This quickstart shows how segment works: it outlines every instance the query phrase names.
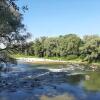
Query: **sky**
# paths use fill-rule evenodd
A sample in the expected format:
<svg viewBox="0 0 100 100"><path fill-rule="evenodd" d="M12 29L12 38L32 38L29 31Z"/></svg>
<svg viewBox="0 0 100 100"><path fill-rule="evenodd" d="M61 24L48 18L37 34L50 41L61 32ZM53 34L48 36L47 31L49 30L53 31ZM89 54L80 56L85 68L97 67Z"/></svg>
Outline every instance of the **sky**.
<svg viewBox="0 0 100 100"><path fill-rule="evenodd" d="M35 38L43 36L56 36L63 35L71 33L79 34L77 35L82 36L88 34L100 34L100 0L26 0L21 0L20 3L21 5L24 1L24 3L28 3L29 10L25 13L24 17L24 21L23 22L27 27L28 31L32 33L32 37Z"/></svg>

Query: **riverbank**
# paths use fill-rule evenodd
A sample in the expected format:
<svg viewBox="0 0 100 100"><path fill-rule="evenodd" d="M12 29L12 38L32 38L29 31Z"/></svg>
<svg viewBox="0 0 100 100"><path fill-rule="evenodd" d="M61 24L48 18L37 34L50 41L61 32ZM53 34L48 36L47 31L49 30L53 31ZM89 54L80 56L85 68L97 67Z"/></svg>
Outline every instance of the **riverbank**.
<svg viewBox="0 0 100 100"><path fill-rule="evenodd" d="M75 61L68 60L70 61L60 60L61 59L57 60L50 59L42 58L32 58L28 57L30 58L20 57L16 59L27 63L40 64L63 64L74 63L83 64L87 64L87 62Z"/></svg>
<svg viewBox="0 0 100 100"><path fill-rule="evenodd" d="M27 61L33 63L33 62L30 61L34 61L34 63L40 63L40 64L52 64L52 63L58 63L59 64L61 63L61 64L63 63L66 64L67 63L89 64L89 65L97 65L97 66L100 66L100 62L96 62L95 64L94 62L88 63L87 61L83 61L82 59L79 58L75 58L75 59L68 59L63 57L43 57L43 58L40 58L36 56L27 56L27 55L23 55L23 54L15 54L15 55L11 55L11 57L14 57L15 59L24 59L25 60L25 59L29 59ZM26 58L24 59L24 58ZM33 60L32 60L33 59Z"/></svg>
<svg viewBox="0 0 100 100"><path fill-rule="evenodd" d="M100 64L98 63L91 63L79 61L71 60L66 61L64 60L59 60L61 59L57 60L43 58L39 58L25 57L27 58L23 57L18 57L17 60L19 60L25 63L33 64L37 64L38 66L38 64L45 65L51 65L49 64L55 65L53 64L58 65L64 65L68 67L69 66L80 67L80 70L84 65L85 67L85 68L89 70L96 71L100 70Z"/></svg>

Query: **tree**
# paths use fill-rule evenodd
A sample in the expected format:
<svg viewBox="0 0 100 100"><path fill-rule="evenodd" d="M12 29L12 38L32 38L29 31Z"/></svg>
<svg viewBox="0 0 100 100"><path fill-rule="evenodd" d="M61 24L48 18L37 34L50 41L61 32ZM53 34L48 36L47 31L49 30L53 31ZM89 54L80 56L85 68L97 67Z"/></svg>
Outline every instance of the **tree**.
<svg viewBox="0 0 100 100"><path fill-rule="evenodd" d="M35 55L39 57L40 57L44 56L42 54L42 44L40 40L40 39L37 38L35 41L34 49L35 51Z"/></svg>
<svg viewBox="0 0 100 100"><path fill-rule="evenodd" d="M68 36L67 34L67 39L68 43L67 48L67 52L68 54L79 55L79 48L81 44L81 40L77 35L73 34L69 34Z"/></svg>
<svg viewBox="0 0 100 100"><path fill-rule="evenodd" d="M68 34L64 36L54 37L43 37L35 39L36 40L31 43L27 44L25 48L25 46L23 46L22 52L28 51L27 53L28 55L32 55L40 57L58 57L67 58L65 59L70 60L78 58L82 59L82 61L87 60L85 61L91 62L95 62L100 61L100 37L95 35L91 36L92 35L88 36L90 35L86 36L83 37L86 37L82 39L75 34ZM27 46L27 50L26 48ZM19 50L21 50L20 48Z"/></svg>
<svg viewBox="0 0 100 100"><path fill-rule="evenodd" d="M88 38L83 40L85 40L85 42L82 48L81 47L81 52L84 56L86 61L87 60L88 62L92 62L95 61L95 62L99 60L100 58L100 50L99 52L100 48L100 37L95 35L94 36L92 35L93 36L88 36Z"/></svg>
<svg viewBox="0 0 100 100"><path fill-rule="evenodd" d="M0 45L2 45L3 47L0 46L0 62L2 62L6 63L11 61L12 63L12 59L9 55L11 54L8 54L14 51L18 49L17 48L18 46L23 44L30 35L26 30L24 24L22 24L22 21L23 17L21 13L19 12L19 8L16 4L15 1L17 0L1 0L0 3ZM24 35L20 34L23 32Z"/></svg>
<svg viewBox="0 0 100 100"><path fill-rule="evenodd" d="M58 48L59 42L57 38L46 38L44 42L44 47L46 51L46 55L47 57L51 57L55 56L55 58L58 54L57 50Z"/></svg>
<svg viewBox="0 0 100 100"><path fill-rule="evenodd" d="M67 34L69 35L61 36L59 38L59 42L60 46L59 44L60 54L61 56L65 56L65 57L69 55L79 55L79 48L81 44L82 41L81 40L77 35L73 34Z"/></svg>

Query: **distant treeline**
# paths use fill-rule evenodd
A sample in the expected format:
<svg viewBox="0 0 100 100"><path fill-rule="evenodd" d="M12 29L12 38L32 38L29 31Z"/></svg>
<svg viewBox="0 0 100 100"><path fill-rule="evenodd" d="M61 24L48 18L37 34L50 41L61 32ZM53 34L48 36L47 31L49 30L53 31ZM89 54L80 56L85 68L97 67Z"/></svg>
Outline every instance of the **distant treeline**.
<svg viewBox="0 0 100 100"><path fill-rule="evenodd" d="M58 37L43 37L35 39L33 42L28 43L21 46L19 46L19 53L22 54L34 56L43 57L60 57L58 58L62 57L65 58L69 60L78 58L82 60L82 61L95 62L100 61L100 36L96 35L88 35L84 36L81 38L75 34L70 34L66 35L62 36L62 35Z"/></svg>

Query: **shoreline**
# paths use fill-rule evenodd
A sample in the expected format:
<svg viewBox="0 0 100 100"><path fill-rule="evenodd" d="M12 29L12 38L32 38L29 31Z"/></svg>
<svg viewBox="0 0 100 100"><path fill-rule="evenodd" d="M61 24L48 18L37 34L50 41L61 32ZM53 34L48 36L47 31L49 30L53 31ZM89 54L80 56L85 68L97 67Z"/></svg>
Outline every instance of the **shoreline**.
<svg viewBox="0 0 100 100"><path fill-rule="evenodd" d="M71 63L84 64L88 64L85 62L77 61L73 61L69 60L71 61L59 60L55 60L43 58L30 58L20 57L15 59L28 63L39 64L66 64Z"/></svg>
<svg viewBox="0 0 100 100"><path fill-rule="evenodd" d="M38 64L43 65L75 65L76 66L78 65L82 66L80 65L86 66L90 66L94 68L94 66L98 66L94 64L90 64L86 62L78 61L73 61L69 60L71 61L59 60L54 60L43 58L28 58L30 57L26 58L24 57L20 57L16 59L18 60L25 63L33 64L40 65Z"/></svg>
<svg viewBox="0 0 100 100"><path fill-rule="evenodd" d="M39 64L66 64L68 62L66 61L58 60L54 60L42 58L29 58L21 57L16 59L22 61L26 63Z"/></svg>
<svg viewBox="0 0 100 100"><path fill-rule="evenodd" d="M69 61L59 60L54 60L43 58L32 58L26 57L28 58L22 57L18 57L20 58L16 58L16 59L21 61L25 63L34 64L40 64L45 65L52 64L50 65L54 64L58 65L56 64L61 65L78 65L83 66L81 65L86 66L93 69L94 70L98 69L99 68L100 70L100 64L98 63L91 63L79 61L72 60L74 61L70 60Z"/></svg>

